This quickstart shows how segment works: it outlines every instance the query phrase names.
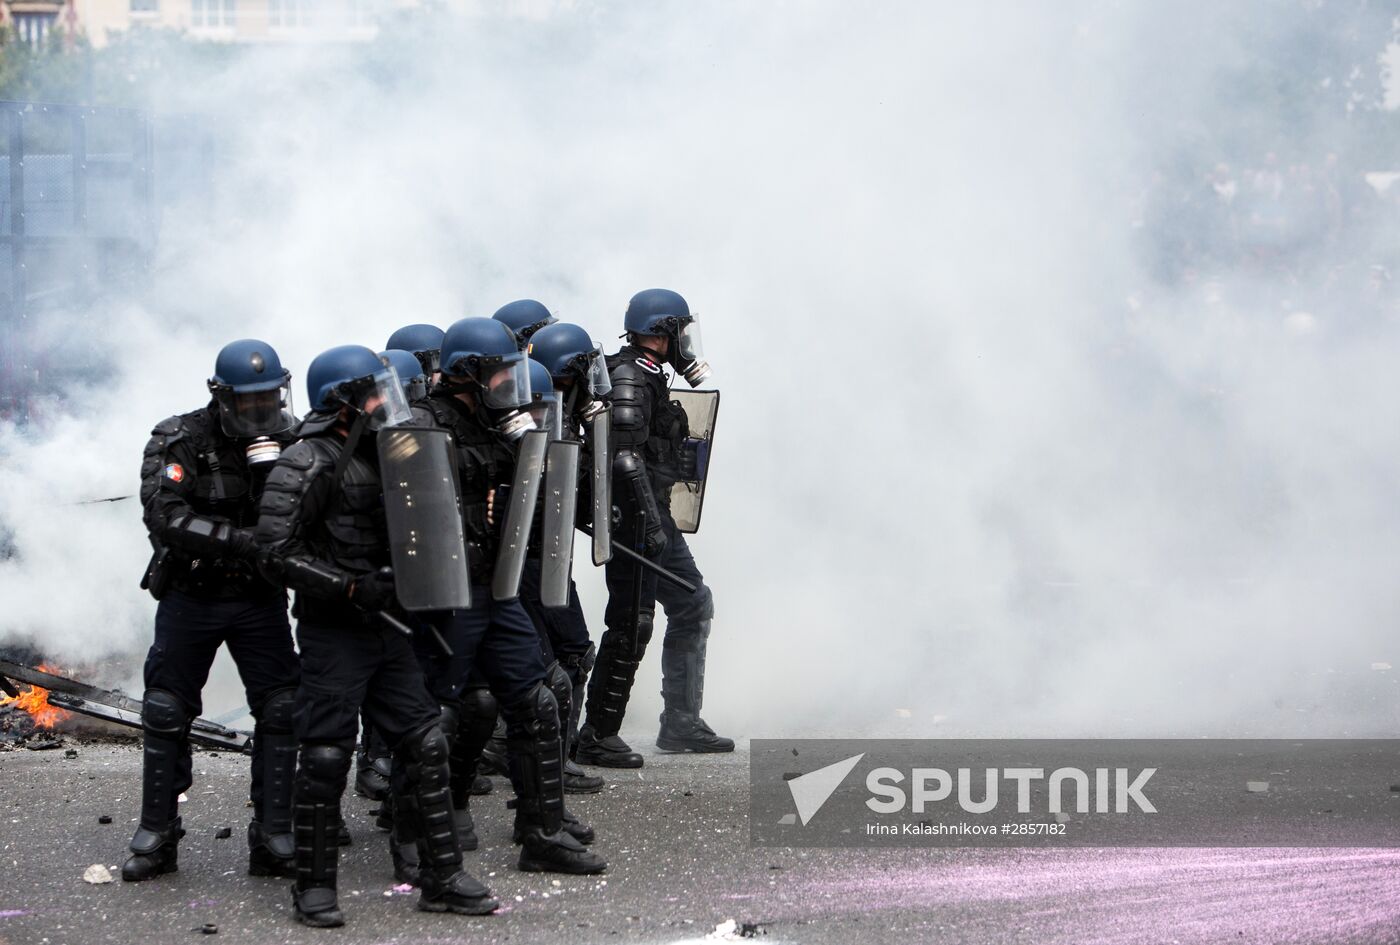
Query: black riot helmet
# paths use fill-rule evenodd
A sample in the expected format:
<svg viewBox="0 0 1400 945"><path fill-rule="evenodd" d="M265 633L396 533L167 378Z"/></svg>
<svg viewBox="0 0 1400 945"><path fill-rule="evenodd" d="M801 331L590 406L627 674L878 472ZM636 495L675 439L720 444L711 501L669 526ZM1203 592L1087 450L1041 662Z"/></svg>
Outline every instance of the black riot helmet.
<svg viewBox="0 0 1400 945"><path fill-rule="evenodd" d="M635 340L637 336L668 337L670 342L667 360L687 381L692 387L697 387L710 377L711 370L704 358L697 319L691 312L687 303L681 295L671 290L658 288L644 290L633 296L625 313L624 324L628 336Z"/></svg>

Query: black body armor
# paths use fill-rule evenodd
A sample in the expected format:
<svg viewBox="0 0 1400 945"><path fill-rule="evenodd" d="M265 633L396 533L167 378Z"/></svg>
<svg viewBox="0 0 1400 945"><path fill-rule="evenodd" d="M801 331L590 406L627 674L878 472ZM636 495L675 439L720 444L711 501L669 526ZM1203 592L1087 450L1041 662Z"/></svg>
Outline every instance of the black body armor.
<svg viewBox="0 0 1400 945"><path fill-rule="evenodd" d="M253 561L252 529L256 525L264 475L251 468L245 456L246 443L227 437L220 424L215 403L204 408L164 420L154 428L143 455L140 495L154 554L141 584L159 600L169 588L205 599L275 599L283 592L262 577ZM286 433L271 438L285 446L292 438Z"/></svg>
<svg viewBox="0 0 1400 945"><path fill-rule="evenodd" d="M464 405L448 394L430 396L414 406L427 410L435 422L451 433L457 460L456 466L472 584L490 584L498 547L501 522L505 514L507 485L513 480L516 460L514 449ZM487 523L487 500L491 489L496 489L494 525Z"/></svg>
<svg viewBox="0 0 1400 945"><path fill-rule="evenodd" d="M269 476L264 490L256 536L258 546L270 556L265 566L298 593L293 615L323 619L345 619L364 615L350 604L344 593L352 579L391 565L380 478L374 438L363 435L353 453L342 462L345 439L333 429L334 419L313 415L297 430L303 438L285 451Z"/></svg>

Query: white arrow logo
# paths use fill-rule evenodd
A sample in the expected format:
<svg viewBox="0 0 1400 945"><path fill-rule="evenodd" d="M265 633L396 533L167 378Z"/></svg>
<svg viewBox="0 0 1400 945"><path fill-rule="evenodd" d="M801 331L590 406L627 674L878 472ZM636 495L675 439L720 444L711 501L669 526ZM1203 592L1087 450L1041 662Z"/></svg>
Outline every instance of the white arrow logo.
<svg viewBox="0 0 1400 945"><path fill-rule="evenodd" d="M810 772L787 782L795 803L803 827L818 812L865 754L862 753Z"/></svg>

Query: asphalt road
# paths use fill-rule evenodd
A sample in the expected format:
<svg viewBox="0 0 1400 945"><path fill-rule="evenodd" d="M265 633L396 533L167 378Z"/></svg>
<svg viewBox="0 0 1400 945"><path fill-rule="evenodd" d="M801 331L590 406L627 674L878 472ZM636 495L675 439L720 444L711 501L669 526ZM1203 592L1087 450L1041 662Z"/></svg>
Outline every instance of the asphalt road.
<svg viewBox="0 0 1400 945"><path fill-rule="evenodd" d="M371 803L352 796L345 807L356 845L342 854L341 890L348 926L334 931L307 930L293 923L286 882L245 876L246 758L202 753L196 756L196 782L183 809L186 828L179 873L139 885L85 883L81 875L92 863L117 868L135 821L140 755L134 745L68 740L76 758L61 750L0 752L0 945L335 942L340 943L653 943L738 938L747 922L762 940L773 943L1006 942L1049 943L1400 942L1400 850L888 850L870 851L753 849L747 833L747 752L719 757L649 755L643 771L614 775L607 792L572 805L596 826L611 870L597 879L515 873L502 781L495 794L475 801L485 849L467 855L468 867L491 886L504 905L499 915L477 918L422 914L414 908L416 894L394 892L384 842L368 815ZM233 828L232 839L214 839L224 826ZM198 931L211 922L215 936Z"/></svg>

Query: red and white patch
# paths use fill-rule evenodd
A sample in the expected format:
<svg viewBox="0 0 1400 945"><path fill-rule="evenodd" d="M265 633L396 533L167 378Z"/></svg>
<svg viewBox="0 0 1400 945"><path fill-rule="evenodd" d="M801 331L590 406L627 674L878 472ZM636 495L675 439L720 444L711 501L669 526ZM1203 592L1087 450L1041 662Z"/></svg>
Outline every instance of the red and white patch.
<svg viewBox="0 0 1400 945"><path fill-rule="evenodd" d="M644 358L636 358L635 363L650 373L657 374L661 374L661 368L651 361Z"/></svg>
<svg viewBox="0 0 1400 945"><path fill-rule="evenodd" d="M182 481L185 475L182 465L175 463L167 465L164 469L164 473L165 477L177 483Z"/></svg>

